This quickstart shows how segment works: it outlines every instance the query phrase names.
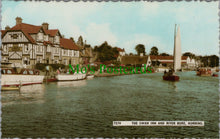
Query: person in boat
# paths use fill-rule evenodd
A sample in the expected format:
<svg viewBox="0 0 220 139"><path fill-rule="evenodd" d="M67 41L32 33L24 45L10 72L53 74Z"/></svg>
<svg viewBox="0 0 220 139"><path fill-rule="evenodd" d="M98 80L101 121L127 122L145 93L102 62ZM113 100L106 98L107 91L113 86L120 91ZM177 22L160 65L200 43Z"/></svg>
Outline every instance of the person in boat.
<svg viewBox="0 0 220 139"><path fill-rule="evenodd" d="M164 75L168 74L167 73L166 69L165 71L164 69Z"/></svg>

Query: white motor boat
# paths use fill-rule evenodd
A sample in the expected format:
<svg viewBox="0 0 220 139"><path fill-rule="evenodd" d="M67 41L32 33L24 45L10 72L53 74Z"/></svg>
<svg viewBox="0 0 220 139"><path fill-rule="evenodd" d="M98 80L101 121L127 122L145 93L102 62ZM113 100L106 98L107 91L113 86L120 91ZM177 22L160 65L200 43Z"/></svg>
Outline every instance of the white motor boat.
<svg viewBox="0 0 220 139"><path fill-rule="evenodd" d="M43 83L43 79L44 77L43 75L39 75L39 71L38 70L28 69L23 69L18 73L16 73L13 69L7 68L3 69L1 69L1 74L2 72L1 79L1 85L2 87L19 86L35 84L39 84Z"/></svg>

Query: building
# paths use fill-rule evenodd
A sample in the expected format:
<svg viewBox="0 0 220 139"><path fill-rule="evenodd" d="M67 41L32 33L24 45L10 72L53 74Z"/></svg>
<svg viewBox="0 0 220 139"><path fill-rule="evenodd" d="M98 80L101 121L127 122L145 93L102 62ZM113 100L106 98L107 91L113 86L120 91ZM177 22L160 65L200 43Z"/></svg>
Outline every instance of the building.
<svg viewBox="0 0 220 139"><path fill-rule="evenodd" d="M158 61L160 64L160 66L169 67L173 66L173 56L156 56L150 55L150 57L148 59L147 64L150 65L154 62ZM181 59L181 67L184 68L196 68L198 65L196 61L194 60L196 59L191 59L190 57L186 56L182 56Z"/></svg>
<svg viewBox="0 0 220 139"><path fill-rule="evenodd" d="M16 25L11 28L8 26L3 30L1 30L2 36L1 34L2 40L2 62L7 62L12 63L12 67L22 67L33 68L35 64L39 63L56 64L63 64L67 65L71 63L74 65L79 63L79 49L77 45L70 39L63 38L59 30L57 29L49 29L49 23L44 23L39 26L23 23L22 22L22 18L18 17L16 19Z"/></svg>
<svg viewBox="0 0 220 139"><path fill-rule="evenodd" d="M164 67L172 67L173 65L173 56L152 56L154 55L146 56L141 55L139 56L122 56L120 59L121 64L126 65L141 65L146 64L148 66L155 65L158 60L159 65L157 66ZM197 66L197 62L193 59L187 56L182 56L181 64L182 68L196 68Z"/></svg>

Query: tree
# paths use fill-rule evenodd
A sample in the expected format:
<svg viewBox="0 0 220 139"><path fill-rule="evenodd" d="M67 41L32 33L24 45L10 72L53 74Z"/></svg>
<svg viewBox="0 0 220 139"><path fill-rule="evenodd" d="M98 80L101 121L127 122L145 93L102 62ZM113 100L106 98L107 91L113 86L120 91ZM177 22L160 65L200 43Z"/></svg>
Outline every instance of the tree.
<svg viewBox="0 0 220 139"><path fill-rule="evenodd" d="M129 53L130 57L131 56L135 55L133 53Z"/></svg>
<svg viewBox="0 0 220 139"><path fill-rule="evenodd" d="M136 45L135 49L138 54L139 56L141 52L142 53L145 55L145 46L143 44L139 44L137 45Z"/></svg>
<svg viewBox="0 0 220 139"><path fill-rule="evenodd" d="M170 54L165 53L161 53L160 56L170 56Z"/></svg>
<svg viewBox="0 0 220 139"><path fill-rule="evenodd" d="M185 56L189 56L191 58L195 58L195 54L194 54L190 52L186 52L182 55Z"/></svg>
<svg viewBox="0 0 220 139"><path fill-rule="evenodd" d="M117 49L117 47L112 48L111 44L110 46L106 41L99 46L95 46L95 51L98 52L98 60L99 58L101 62L110 61L116 60L118 58L116 57L119 53Z"/></svg>
<svg viewBox="0 0 220 139"><path fill-rule="evenodd" d="M75 44L75 41L73 37L70 37L70 41L71 39Z"/></svg>
<svg viewBox="0 0 220 139"><path fill-rule="evenodd" d="M150 55L158 55L159 53L158 52L158 48L155 46L151 48Z"/></svg>
<svg viewBox="0 0 220 139"><path fill-rule="evenodd" d="M83 46L83 40L82 36L79 36L77 43L78 46Z"/></svg>

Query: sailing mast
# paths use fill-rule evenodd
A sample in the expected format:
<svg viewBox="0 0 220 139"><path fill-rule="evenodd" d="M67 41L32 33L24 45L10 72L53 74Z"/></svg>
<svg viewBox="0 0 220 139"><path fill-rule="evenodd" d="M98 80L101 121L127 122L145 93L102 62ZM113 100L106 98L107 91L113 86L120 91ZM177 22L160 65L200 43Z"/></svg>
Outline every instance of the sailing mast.
<svg viewBox="0 0 220 139"><path fill-rule="evenodd" d="M175 23L174 39L174 53L173 55L174 59L172 60L174 60L173 64L174 62L173 67L175 73L176 71L181 69L181 55L182 57L181 50L181 44L180 33L180 29L178 25L178 29L176 24Z"/></svg>

